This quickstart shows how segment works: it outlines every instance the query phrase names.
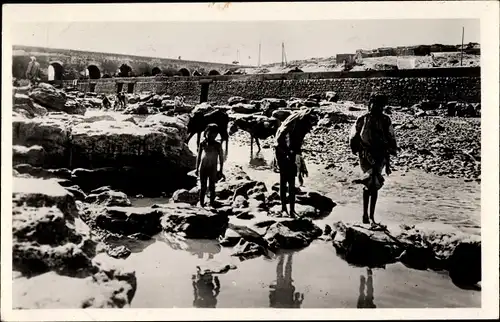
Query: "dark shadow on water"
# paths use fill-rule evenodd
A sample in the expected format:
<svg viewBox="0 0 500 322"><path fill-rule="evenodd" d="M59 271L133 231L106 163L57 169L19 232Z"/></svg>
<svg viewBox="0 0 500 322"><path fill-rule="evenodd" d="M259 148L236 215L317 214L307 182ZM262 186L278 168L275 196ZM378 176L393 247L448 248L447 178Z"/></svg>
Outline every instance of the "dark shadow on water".
<svg viewBox="0 0 500 322"><path fill-rule="evenodd" d="M276 281L270 285L270 291L269 295L270 305L271 308L300 308L301 305L304 299L304 294L299 292L295 292L295 287L293 284L292 274L293 258L293 253L287 253L285 254L279 254L278 256L276 272Z"/></svg>
<svg viewBox="0 0 500 322"><path fill-rule="evenodd" d="M214 240L196 239L188 239L172 234L163 232L157 236L158 240L164 242L168 245L175 250L181 250L186 251L196 256L201 259L205 258L209 259L213 259L215 254L220 253L221 249L219 242Z"/></svg>
<svg viewBox="0 0 500 322"><path fill-rule="evenodd" d="M217 297L220 292L220 281L218 277L210 273L202 273L198 270L196 274L192 276L192 282L194 295L193 306L197 308L215 308L217 304Z"/></svg>
<svg viewBox="0 0 500 322"><path fill-rule="evenodd" d="M374 303L374 294L373 277L373 273L371 269L367 267L367 277L360 275L360 280L359 295L357 304L357 308L376 308L376 305Z"/></svg>

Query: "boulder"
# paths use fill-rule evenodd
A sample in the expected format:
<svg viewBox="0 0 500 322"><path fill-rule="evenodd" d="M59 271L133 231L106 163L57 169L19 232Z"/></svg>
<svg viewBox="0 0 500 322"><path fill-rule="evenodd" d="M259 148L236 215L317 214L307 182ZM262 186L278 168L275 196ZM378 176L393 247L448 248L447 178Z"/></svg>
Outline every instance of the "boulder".
<svg viewBox="0 0 500 322"><path fill-rule="evenodd" d="M29 164L19 164L14 166L14 168L18 173L23 174L27 174L31 177L39 178L44 179L53 179L51 178L66 180L71 180L71 170L63 168L61 169L46 169L39 167L35 167Z"/></svg>
<svg viewBox="0 0 500 322"><path fill-rule="evenodd" d="M174 192L173 196L172 197L172 201L175 203L186 203L194 206L198 203L199 199L199 191L198 187L194 187L194 188L190 190L184 189L180 189Z"/></svg>
<svg viewBox="0 0 500 322"><path fill-rule="evenodd" d="M126 194L122 192L112 190L108 188L107 190L101 191L93 191L85 198L85 202L90 203L97 204L102 206L106 206L110 207L115 206L131 206L131 203Z"/></svg>
<svg viewBox="0 0 500 322"><path fill-rule="evenodd" d="M148 116L140 126L147 128L153 128L158 130L168 135L178 136L181 141L185 140L187 137L187 124L182 118L178 117L174 117L163 114L156 114Z"/></svg>
<svg viewBox="0 0 500 322"><path fill-rule="evenodd" d="M64 121L51 118L36 118L30 119L19 117L12 117L13 145L19 145L29 147L36 145L40 146L45 150L44 164L54 167L63 167L67 166L69 158L67 151L67 147L69 142L70 128Z"/></svg>
<svg viewBox="0 0 500 322"><path fill-rule="evenodd" d="M234 113L249 114L255 113L259 111L256 106L251 104L238 103L233 105L231 109Z"/></svg>
<svg viewBox="0 0 500 322"><path fill-rule="evenodd" d="M30 118L40 116L44 116L48 112L46 108L34 102L28 95L16 93L13 98L13 110L21 113L25 115Z"/></svg>
<svg viewBox="0 0 500 322"><path fill-rule="evenodd" d="M233 96L235 97L230 97L228 100L228 105L231 106L235 105L240 103L245 104L248 102L245 98L238 96Z"/></svg>
<svg viewBox="0 0 500 322"><path fill-rule="evenodd" d="M153 107L151 106L153 105L148 106L148 103L145 103L142 102L134 104L129 104L125 110L124 109L123 114L129 114L142 115L146 115L151 114L150 111L150 106Z"/></svg>
<svg viewBox="0 0 500 322"><path fill-rule="evenodd" d="M42 146L38 145L34 145L30 147L23 146L19 145L13 145L13 165L22 164L27 164L35 166L41 166L44 164L44 160L45 152Z"/></svg>
<svg viewBox="0 0 500 322"><path fill-rule="evenodd" d="M34 101L47 108L52 110L61 111L66 111L65 105L67 100L66 94L61 90L57 89L51 85L46 83L41 83L32 89L29 93L29 97Z"/></svg>
<svg viewBox="0 0 500 322"><path fill-rule="evenodd" d="M302 188L300 193L296 195L296 203L304 205L311 206L320 211L330 213L336 205L336 203L332 199L313 190L307 189Z"/></svg>
<svg viewBox="0 0 500 322"><path fill-rule="evenodd" d="M176 203L178 204L172 204L160 205L159 208L165 214L160 222L165 232L179 233L183 234L186 238L215 239L224 234L229 222L228 217L220 214L210 212L202 208L196 207L186 204Z"/></svg>
<svg viewBox="0 0 500 322"><path fill-rule="evenodd" d="M273 224L268 228L264 238L269 244L281 249L296 249L306 247L315 239L322 235L322 230L309 220L303 219L297 219L293 220L285 220Z"/></svg>
<svg viewBox="0 0 500 322"><path fill-rule="evenodd" d="M401 225L397 226L391 226L374 229L368 225L358 224L347 224L339 222L334 224L334 245L337 249L338 253L350 263L362 265L378 266L400 261L407 266L418 269L424 269L448 270L453 281L458 284L469 285L477 283L481 278L481 244L479 236L465 234L451 227L445 225L441 227L431 228L423 224L412 226Z"/></svg>
<svg viewBox="0 0 500 322"><path fill-rule="evenodd" d="M75 100L70 99L65 102L63 111L69 114L75 114L84 115L87 109L85 106L85 105L80 104L77 100Z"/></svg>
<svg viewBox="0 0 500 322"><path fill-rule="evenodd" d="M189 148L179 135L169 134L160 131L155 128L141 127L129 122L100 121L88 124L77 124L72 129L72 145L73 167L91 168L106 167L134 166L138 168L159 167L169 169L171 173L179 172L184 173L194 170L196 158Z"/></svg>
<svg viewBox="0 0 500 322"><path fill-rule="evenodd" d="M139 233L149 236L152 236L162 231L161 230L160 220L164 214L163 209L148 207L129 207L110 206L103 208L101 207L95 210L91 216L97 227L104 229L113 233L127 236Z"/></svg>

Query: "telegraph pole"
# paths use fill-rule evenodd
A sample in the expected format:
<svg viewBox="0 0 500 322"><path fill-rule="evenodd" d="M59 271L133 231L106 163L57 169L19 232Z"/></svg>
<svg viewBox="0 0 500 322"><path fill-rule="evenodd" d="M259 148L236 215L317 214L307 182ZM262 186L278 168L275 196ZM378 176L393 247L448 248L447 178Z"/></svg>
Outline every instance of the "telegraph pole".
<svg viewBox="0 0 500 322"><path fill-rule="evenodd" d="M463 58L463 51L464 35L464 26L462 29L462 36L461 51L461 55L460 66L462 66Z"/></svg>
<svg viewBox="0 0 500 322"><path fill-rule="evenodd" d="M261 42L259 42L259 47L258 62L258 67L260 67L261 63Z"/></svg>

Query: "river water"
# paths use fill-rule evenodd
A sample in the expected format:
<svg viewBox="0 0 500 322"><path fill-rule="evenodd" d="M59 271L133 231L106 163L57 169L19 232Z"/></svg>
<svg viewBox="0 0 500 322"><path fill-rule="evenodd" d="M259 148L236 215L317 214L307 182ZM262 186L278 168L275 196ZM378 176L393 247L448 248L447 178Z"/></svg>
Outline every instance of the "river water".
<svg viewBox="0 0 500 322"><path fill-rule="evenodd" d="M452 283L447 273L409 269L398 263L370 271L365 268L351 266L337 256L331 242L316 241L302 251L281 253L272 259L258 258L242 261L230 256L231 249L221 248L216 241L190 240L179 240L160 234L153 241L131 246L133 253L125 260L125 264L135 270L139 286L131 305L135 308L176 308L203 307L234 308L290 308L294 307L313 308L354 308L358 307L397 308L430 308L481 307L481 291L460 289ZM385 185L380 192L375 218L385 223L430 223L434 226L445 229L452 227L474 234L480 234L480 187L479 183L441 177L417 171L402 173L398 171L387 178ZM319 226L340 220L349 221L359 221L361 217L361 187L349 184L351 179L341 170L326 170L324 166L308 164L310 175L305 181L306 185L330 196L337 204L332 213L318 222ZM269 170L273 152L267 148L251 159L248 146L230 142L228 165L240 164L253 179L264 181L269 187L278 180L278 175ZM197 291L192 279L197 267L216 263L236 265L236 269L217 275L220 285L218 289L211 283L198 284ZM148 205L164 201L160 199L132 199L135 205ZM194 138L190 146L194 150Z"/></svg>

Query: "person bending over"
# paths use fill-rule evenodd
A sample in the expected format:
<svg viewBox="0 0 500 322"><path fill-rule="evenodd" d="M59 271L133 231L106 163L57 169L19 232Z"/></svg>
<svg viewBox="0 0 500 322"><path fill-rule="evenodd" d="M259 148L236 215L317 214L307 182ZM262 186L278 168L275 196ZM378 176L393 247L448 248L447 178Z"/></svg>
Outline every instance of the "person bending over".
<svg viewBox="0 0 500 322"><path fill-rule="evenodd" d="M312 129L317 120L311 109L305 109L297 112L289 116L280 126L275 136L274 148L275 150L275 161L278 166L280 175L280 196L283 214L287 214L287 187L289 196L290 208L289 217L296 217L295 206L295 179L298 173L300 178L307 173L301 150L305 135Z"/></svg>
<svg viewBox="0 0 500 322"><path fill-rule="evenodd" d="M215 207L215 185L219 177L223 177L223 165L224 161L222 147L221 143L215 140L218 134L217 125L212 123L207 126L203 140L200 144L198 150L198 154L196 166L196 175L199 175L201 187L200 188L199 200L201 208L205 206L205 196L207 188L207 181L210 194L210 206ZM218 163L220 163L220 169L218 172L217 169Z"/></svg>

